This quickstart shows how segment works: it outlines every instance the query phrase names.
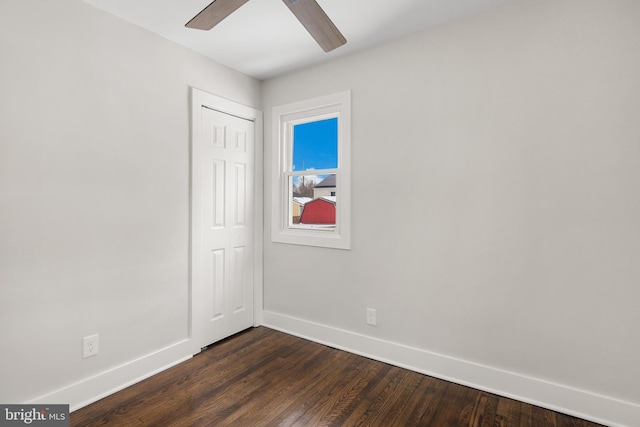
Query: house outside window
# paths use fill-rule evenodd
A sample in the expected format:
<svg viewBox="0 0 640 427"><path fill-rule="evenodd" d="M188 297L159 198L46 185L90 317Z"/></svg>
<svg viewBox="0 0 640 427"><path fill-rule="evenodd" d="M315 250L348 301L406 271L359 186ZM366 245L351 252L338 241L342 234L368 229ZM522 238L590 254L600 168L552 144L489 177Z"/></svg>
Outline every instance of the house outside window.
<svg viewBox="0 0 640 427"><path fill-rule="evenodd" d="M314 186L314 199L322 196L336 196L336 176L337 175L333 174L328 176Z"/></svg>

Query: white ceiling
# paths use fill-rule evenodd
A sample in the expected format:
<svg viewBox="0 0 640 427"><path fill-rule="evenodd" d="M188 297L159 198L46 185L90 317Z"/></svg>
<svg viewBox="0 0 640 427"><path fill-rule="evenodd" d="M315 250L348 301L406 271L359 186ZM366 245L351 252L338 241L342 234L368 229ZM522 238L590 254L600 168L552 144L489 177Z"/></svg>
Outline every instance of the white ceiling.
<svg viewBox="0 0 640 427"><path fill-rule="evenodd" d="M348 40L347 44L329 53L324 53L281 0L251 0L210 31L189 29L184 26L192 17L209 4L212 0L83 0L88 3L187 47L252 77L263 79L387 41L411 33L478 13L489 8L518 0L316 0Z"/></svg>

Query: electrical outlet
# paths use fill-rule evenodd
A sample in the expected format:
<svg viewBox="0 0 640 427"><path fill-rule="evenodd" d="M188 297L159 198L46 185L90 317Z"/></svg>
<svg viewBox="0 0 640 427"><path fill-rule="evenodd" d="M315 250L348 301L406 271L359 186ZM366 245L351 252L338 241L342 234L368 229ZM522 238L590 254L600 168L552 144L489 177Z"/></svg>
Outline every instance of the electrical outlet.
<svg viewBox="0 0 640 427"><path fill-rule="evenodd" d="M87 336L83 338L83 358L86 358L97 355L99 351L99 338L98 334L94 334L96 335Z"/></svg>
<svg viewBox="0 0 640 427"><path fill-rule="evenodd" d="M367 308L366 311L366 322L367 324L375 326L376 324L376 310L372 308Z"/></svg>

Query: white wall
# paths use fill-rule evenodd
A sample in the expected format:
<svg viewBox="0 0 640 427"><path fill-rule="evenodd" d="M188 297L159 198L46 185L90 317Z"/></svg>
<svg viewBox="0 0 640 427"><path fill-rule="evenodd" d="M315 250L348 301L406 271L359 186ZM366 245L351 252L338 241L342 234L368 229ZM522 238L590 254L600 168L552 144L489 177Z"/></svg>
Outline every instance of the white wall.
<svg viewBox="0 0 640 427"><path fill-rule="evenodd" d="M266 81L263 85L266 174L271 172L270 112L273 106L348 89L352 90L353 250L343 251L270 243L269 227L265 227L265 323L332 344L345 337L343 348L398 362L401 352L412 350L418 359L408 364L427 372L613 424L640 423L640 333L640 76L640 2L633 0L527 0L322 65ZM365 307L377 308L378 326L365 325ZM334 267L300 280L320 264ZM430 358L453 369L430 365ZM387 357L375 348L390 349ZM271 223L267 204L265 224Z"/></svg>
<svg viewBox="0 0 640 427"><path fill-rule="evenodd" d="M189 173L190 151L189 86L193 86L256 108L261 101L258 82L79 1L3 0L0 4L0 343L0 402L22 403L36 399L76 405L188 354L185 347L175 346L188 337L189 307ZM81 360L81 338L94 333L100 334L100 355Z"/></svg>

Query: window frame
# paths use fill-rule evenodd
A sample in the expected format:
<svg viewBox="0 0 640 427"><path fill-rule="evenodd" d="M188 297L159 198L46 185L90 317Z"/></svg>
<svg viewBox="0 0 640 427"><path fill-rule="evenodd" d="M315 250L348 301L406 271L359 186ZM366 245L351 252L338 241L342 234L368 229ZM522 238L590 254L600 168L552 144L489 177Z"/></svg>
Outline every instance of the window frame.
<svg viewBox="0 0 640 427"><path fill-rule="evenodd" d="M344 91L333 94L273 107L272 112L272 193L271 242L350 250L351 220L350 162L351 146L351 91ZM323 120L332 117L338 117L338 168L317 171L336 173L336 225L330 231L325 227L305 227L290 223L291 193L290 176L315 174L316 170L293 171L293 139L292 135L293 125Z"/></svg>

